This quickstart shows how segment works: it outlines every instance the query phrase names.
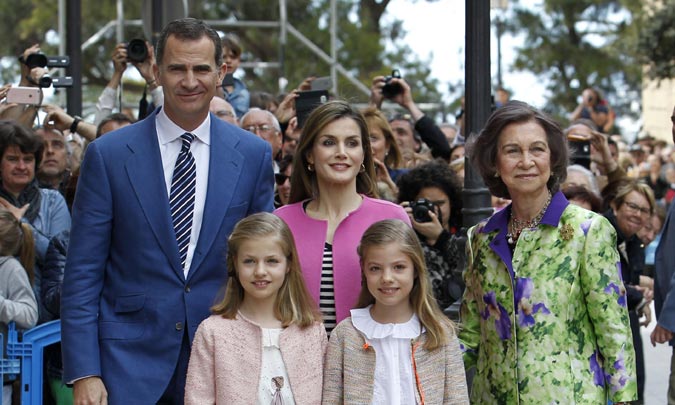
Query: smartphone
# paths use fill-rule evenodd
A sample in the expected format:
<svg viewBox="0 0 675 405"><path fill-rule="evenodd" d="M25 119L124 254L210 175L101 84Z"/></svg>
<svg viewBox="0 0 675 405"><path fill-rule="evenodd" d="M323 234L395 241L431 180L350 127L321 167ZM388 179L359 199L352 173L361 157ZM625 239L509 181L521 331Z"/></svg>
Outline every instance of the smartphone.
<svg viewBox="0 0 675 405"><path fill-rule="evenodd" d="M330 76L326 76L322 77L319 77L315 79L311 82L311 90L328 90L330 89L332 85L332 81Z"/></svg>
<svg viewBox="0 0 675 405"><path fill-rule="evenodd" d="M298 92L298 97L295 99L296 113L298 124L298 128L303 128L307 117L315 108L322 104L327 102L329 95L327 90L311 90L309 91L304 91Z"/></svg>
<svg viewBox="0 0 675 405"><path fill-rule="evenodd" d="M234 86L234 78L232 73L227 73L224 77L222 83L222 87L224 88L228 86Z"/></svg>
<svg viewBox="0 0 675 405"><path fill-rule="evenodd" d="M32 105L40 105L42 101L42 92L40 88L34 87L11 87L8 91L6 98L8 103L12 103Z"/></svg>

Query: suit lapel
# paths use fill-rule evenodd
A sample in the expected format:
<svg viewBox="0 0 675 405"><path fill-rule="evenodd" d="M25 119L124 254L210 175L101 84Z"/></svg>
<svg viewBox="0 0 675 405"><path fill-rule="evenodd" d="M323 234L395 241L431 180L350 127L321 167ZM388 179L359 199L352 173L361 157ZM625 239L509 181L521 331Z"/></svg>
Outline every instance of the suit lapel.
<svg viewBox="0 0 675 405"><path fill-rule="evenodd" d="M140 123L138 134L127 144L132 153L125 163L125 167L129 180L150 227L156 238L164 254L168 257L173 269L181 279L184 279L183 269L180 264L180 258L172 222L169 211L169 205L155 125L155 113Z"/></svg>
<svg viewBox="0 0 675 405"><path fill-rule="evenodd" d="M243 157L236 148L240 138L236 131L229 131L224 123L220 122L218 118L211 115L211 137L208 183L204 211L199 238L188 275L188 279L195 273L210 250L223 225L223 221L229 208L239 180L244 161Z"/></svg>

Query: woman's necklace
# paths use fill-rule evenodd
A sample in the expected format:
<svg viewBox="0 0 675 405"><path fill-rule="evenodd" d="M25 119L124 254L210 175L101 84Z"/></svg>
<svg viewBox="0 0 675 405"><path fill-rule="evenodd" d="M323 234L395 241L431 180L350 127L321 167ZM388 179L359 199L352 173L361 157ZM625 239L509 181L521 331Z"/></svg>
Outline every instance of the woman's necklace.
<svg viewBox="0 0 675 405"><path fill-rule="evenodd" d="M506 236L509 245L514 245L518 239L523 229L529 229L534 228L538 226L546 211L551 201L552 196L549 190L548 197L544 205L538 214L533 219L529 220L523 220L516 218L513 214L513 208L511 211L509 226L509 230Z"/></svg>

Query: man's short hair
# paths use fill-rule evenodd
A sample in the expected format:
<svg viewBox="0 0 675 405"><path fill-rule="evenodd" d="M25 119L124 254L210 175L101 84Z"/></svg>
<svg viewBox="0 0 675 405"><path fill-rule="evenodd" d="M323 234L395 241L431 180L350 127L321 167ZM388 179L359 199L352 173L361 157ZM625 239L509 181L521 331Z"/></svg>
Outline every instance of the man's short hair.
<svg viewBox="0 0 675 405"><path fill-rule="evenodd" d="M113 122L133 124L134 120L129 117L125 114L121 113L113 113L102 119L98 125L96 133L96 139L103 135L101 132L103 127L108 123Z"/></svg>
<svg viewBox="0 0 675 405"><path fill-rule="evenodd" d="M164 52L168 38L172 35L180 40L198 40L206 36L214 43L214 60L217 66L221 66L223 58L222 53L222 45L220 37L217 32L202 20L191 18L183 18L171 22L165 26L160 35L156 48L156 61L158 65L161 65Z"/></svg>

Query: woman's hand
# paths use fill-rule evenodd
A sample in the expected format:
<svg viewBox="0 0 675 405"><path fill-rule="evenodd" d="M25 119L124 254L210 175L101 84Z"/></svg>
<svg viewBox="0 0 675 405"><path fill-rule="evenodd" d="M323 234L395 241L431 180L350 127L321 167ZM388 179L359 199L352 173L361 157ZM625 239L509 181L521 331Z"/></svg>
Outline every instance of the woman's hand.
<svg viewBox="0 0 675 405"><path fill-rule="evenodd" d="M384 99L382 93L382 89L385 84L385 80L384 76L377 76L373 78L371 86L371 91L370 95L369 104L379 109L381 106Z"/></svg>
<svg viewBox="0 0 675 405"><path fill-rule="evenodd" d="M645 318L644 321L640 322L641 327L642 326L647 326L651 323L652 317L651 309L649 305L645 305L642 309L642 314Z"/></svg>
<svg viewBox="0 0 675 405"><path fill-rule="evenodd" d="M275 113L275 115L279 123L288 123L292 118L296 116L295 100L298 96L298 90L293 90L287 94L279 105Z"/></svg>
<svg viewBox="0 0 675 405"><path fill-rule="evenodd" d="M415 221L412 210L412 209L407 201L401 203L409 217L414 230L423 236L429 246L434 246L439 236L441 235L443 228L435 212L431 211L428 211L431 221L427 222L419 222Z"/></svg>
<svg viewBox="0 0 675 405"><path fill-rule="evenodd" d="M16 219L20 221L23 217L28 208L29 208L30 204L25 204L23 207L19 208L16 207L5 199L0 196L0 205L4 210L8 211L13 214Z"/></svg>

